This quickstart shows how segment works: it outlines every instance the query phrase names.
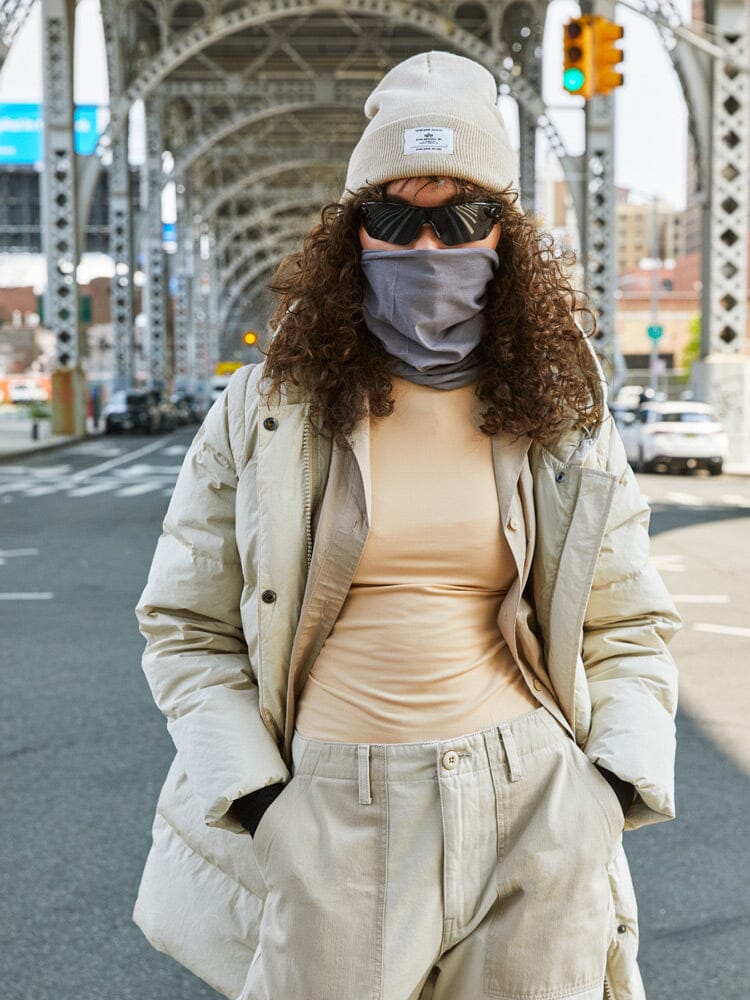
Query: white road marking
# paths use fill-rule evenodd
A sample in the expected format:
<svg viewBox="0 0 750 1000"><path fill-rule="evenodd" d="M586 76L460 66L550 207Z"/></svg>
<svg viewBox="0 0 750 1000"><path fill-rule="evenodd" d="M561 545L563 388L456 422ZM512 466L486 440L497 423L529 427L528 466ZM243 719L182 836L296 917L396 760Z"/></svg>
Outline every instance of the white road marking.
<svg viewBox="0 0 750 1000"><path fill-rule="evenodd" d="M140 463L123 469L118 469L115 474L124 477L131 478L135 476L154 475L168 475L171 477L176 477L180 470L181 466L155 466L144 463Z"/></svg>
<svg viewBox="0 0 750 1000"><path fill-rule="evenodd" d="M161 488L162 482L140 482L118 490L115 495L118 497L128 497L140 495Z"/></svg>
<svg viewBox="0 0 750 1000"><path fill-rule="evenodd" d="M39 554L39 548L26 548L24 549L4 550L0 550L0 557L13 557L37 555Z"/></svg>
<svg viewBox="0 0 750 1000"><path fill-rule="evenodd" d="M112 478L105 480L100 480L88 485L78 487L74 490L70 490L67 494L68 497L84 497L104 492L118 488L120 483Z"/></svg>
<svg viewBox="0 0 750 1000"><path fill-rule="evenodd" d="M109 460L87 469L74 473L70 477L71 482L89 478L101 472L108 471L113 468L131 461L144 455L152 453L163 446L163 441L157 441L142 447L142 448L127 452L115 458Z"/></svg>
<svg viewBox="0 0 750 1000"><path fill-rule="evenodd" d="M686 572L686 565L682 556L670 554L655 555L652 556L652 564L661 572Z"/></svg>
<svg viewBox="0 0 750 1000"><path fill-rule="evenodd" d="M25 593L18 592L14 593L10 592L11 593L0 593L0 600L49 600L53 598L54 594L50 592L39 592L35 593L31 592Z"/></svg>
<svg viewBox="0 0 750 1000"><path fill-rule="evenodd" d="M737 494L725 494L720 498L724 503L735 506L750 507L750 498Z"/></svg>
<svg viewBox="0 0 750 1000"><path fill-rule="evenodd" d="M123 454L125 447L102 442L88 442L69 449L71 453L97 456L106 458Z"/></svg>
<svg viewBox="0 0 750 1000"><path fill-rule="evenodd" d="M49 466L42 468L35 468L23 466L9 465L0 466L0 474L10 473L12 475L37 476L49 476L68 472L71 468L70 463L65 465Z"/></svg>
<svg viewBox="0 0 750 1000"><path fill-rule="evenodd" d="M692 494L673 491L675 492L667 492L666 499L674 503L690 506L704 506L708 505L710 501Z"/></svg>
<svg viewBox="0 0 750 1000"><path fill-rule="evenodd" d="M693 630L701 632L732 636L744 638L750 638L750 628L731 626L716 625L705 623L697 623L693 625Z"/></svg>
<svg viewBox="0 0 750 1000"><path fill-rule="evenodd" d="M729 595L708 594L704 595L696 594L687 594L677 595L671 594L672 599L675 603L692 604L726 604L730 602Z"/></svg>
<svg viewBox="0 0 750 1000"><path fill-rule="evenodd" d="M43 496L58 492L62 488L64 488L63 484L57 483L53 483L51 484L43 485L27 488L27 489L24 495L27 497L36 497Z"/></svg>
<svg viewBox="0 0 750 1000"><path fill-rule="evenodd" d="M168 456L181 456L187 453L187 446L179 445L174 445L164 449L163 455Z"/></svg>

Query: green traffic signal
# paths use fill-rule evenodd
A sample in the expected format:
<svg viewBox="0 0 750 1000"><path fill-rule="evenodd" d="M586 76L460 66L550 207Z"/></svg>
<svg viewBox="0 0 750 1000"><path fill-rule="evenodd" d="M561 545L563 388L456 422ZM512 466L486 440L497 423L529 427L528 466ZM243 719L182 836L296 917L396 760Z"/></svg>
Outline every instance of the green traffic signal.
<svg viewBox="0 0 750 1000"><path fill-rule="evenodd" d="M582 70L575 68L565 70L563 78L563 85L565 90L572 93L576 93L584 87L585 81L585 75Z"/></svg>

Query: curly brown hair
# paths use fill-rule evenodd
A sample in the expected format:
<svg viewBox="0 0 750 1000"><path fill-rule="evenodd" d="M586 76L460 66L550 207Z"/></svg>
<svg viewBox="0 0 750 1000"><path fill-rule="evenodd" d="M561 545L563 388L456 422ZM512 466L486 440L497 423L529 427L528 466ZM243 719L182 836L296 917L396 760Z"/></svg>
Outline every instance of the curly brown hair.
<svg viewBox="0 0 750 1000"><path fill-rule="evenodd" d="M550 444L571 424L591 428L602 420L604 407L601 378L596 361L574 317L583 312L595 326L592 313L582 305L566 274L574 255L556 250L552 238L514 206L515 196L456 180L457 200L494 201L500 208L499 267L489 286L486 332L480 345L481 370L474 390L483 406L481 428L488 436L502 431ZM386 197L385 185L362 189L342 203L330 203L321 210L321 222L306 235L301 251L283 260L269 288L280 297L272 322L275 331L265 359L270 392L287 382L304 388L311 398L311 413L318 427L342 441L365 412L381 417L394 411L389 355L363 322L359 231L361 203Z"/></svg>

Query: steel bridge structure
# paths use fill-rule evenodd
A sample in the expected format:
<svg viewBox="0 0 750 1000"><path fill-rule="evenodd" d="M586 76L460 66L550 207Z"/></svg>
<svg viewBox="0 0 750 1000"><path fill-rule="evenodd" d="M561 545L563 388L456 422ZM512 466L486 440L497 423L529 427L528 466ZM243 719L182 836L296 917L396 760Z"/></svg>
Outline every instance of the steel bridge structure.
<svg viewBox="0 0 750 1000"><path fill-rule="evenodd" d="M75 0L43 0L45 131L43 184L43 242L48 264L47 314L55 328L59 369L74 369L80 364L76 272L92 198L104 164L109 174L109 252L115 263L112 306L117 384L127 386L134 376L134 274L142 272L147 354L154 383L190 385L205 378L219 358L234 358L247 328L267 338L268 280L283 256L297 247L325 202L340 197L348 157L365 123L362 107L367 94L391 66L414 53L439 47L474 59L492 71L500 94L514 98L518 109L522 205L534 212L536 148L541 134L557 157L570 191L578 222L585 289L598 316L597 348L612 383L622 379L623 365L614 335L615 289L614 98L596 97L586 105L586 142L583 154L571 155L542 96L542 44L548 0L417 0L100 0L109 76L111 118L96 157L79 158L74 152L72 83ZM750 16L745 0L704 0L704 25L690 31L671 0L629 0L628 6L654 22L681 82L687 107L703 221L702 350L706 392L743 411L741 434L750 440L750 378L747 374L747 236L750 226ZM136 194L128 161L128 142L135 107L145 115L146 153ZM0 9L0 59L7 52L31 2L4 0ZM175 184L177 208L176 253L164 253L161 224L161 196L167 183ZM614 18L616 0L581 0L581 10ZM169 306L174 320L168 336Z"/></svg>

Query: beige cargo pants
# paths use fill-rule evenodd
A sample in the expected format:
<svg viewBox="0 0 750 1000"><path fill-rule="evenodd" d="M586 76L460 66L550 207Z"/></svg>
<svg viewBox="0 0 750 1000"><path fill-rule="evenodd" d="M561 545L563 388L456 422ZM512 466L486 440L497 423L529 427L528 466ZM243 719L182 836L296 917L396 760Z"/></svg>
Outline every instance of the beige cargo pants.
<svg viewBox="0 0 750 1000"><path fill-rule="evenodd" d="M603 777L543 707L499 728L434 743L379 745L332 744L294 737L295 777L263 817L255 838L258 861L268 887L260 939L240 1000L557 1000L603 1000L606 949L614 933L614 915L606 867L616 851L624 821L618 799Z"/></svg>

